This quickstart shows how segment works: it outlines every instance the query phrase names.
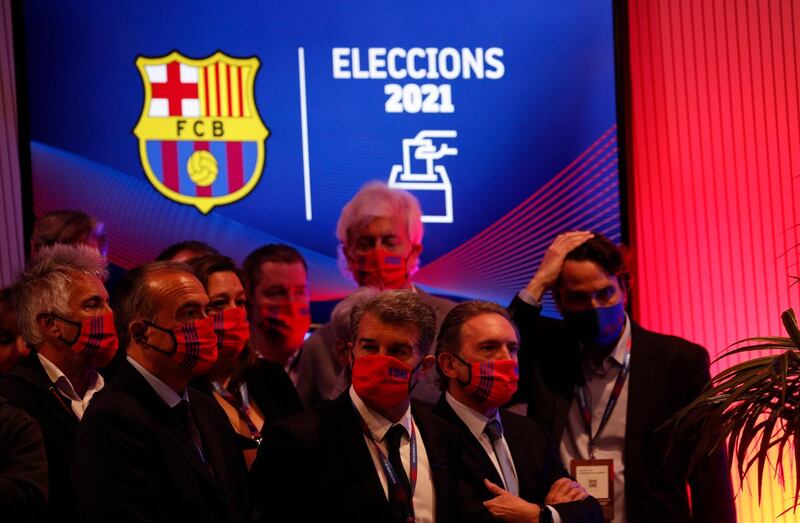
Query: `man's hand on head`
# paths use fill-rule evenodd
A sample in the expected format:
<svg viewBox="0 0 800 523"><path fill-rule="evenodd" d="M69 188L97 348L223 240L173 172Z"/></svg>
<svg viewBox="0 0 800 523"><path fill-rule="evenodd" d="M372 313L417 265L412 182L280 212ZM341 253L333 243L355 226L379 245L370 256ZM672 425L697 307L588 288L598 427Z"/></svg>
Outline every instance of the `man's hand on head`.
<svg viewBox="0 0 800 523"><path fill-rule="evenodd" d="M553 287L559 276L567 254L574 249L593 237L595 235L588 231L572 231L558 235L545 252L541 265L528 284L525 290L538 301L540 301L545 292Z"/></svg>

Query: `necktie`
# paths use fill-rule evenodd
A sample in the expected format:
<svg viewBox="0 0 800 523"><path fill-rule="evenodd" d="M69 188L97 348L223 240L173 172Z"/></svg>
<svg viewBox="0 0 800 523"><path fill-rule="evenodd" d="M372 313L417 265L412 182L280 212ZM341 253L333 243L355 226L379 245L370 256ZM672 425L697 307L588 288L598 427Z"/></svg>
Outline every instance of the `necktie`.
<svg viewBox="0 0 800 523"><path fill-rule="evenodd" d="M406 521L410 514L411 496L411 490L409 481L401 460L400 453L400 445L402 438L406 433L405 428L401 425L394 425L389 429L384 438L387 444L388 452L388 459L398 479L402 492L391 492L392 486L390 481L387 481L390 490L389 495L391 505L396 520L401 521Z"/></svg>
<svg viewBox="0 0 800 523"><path fill-rule="evenodd" d="M213 475L203 445L201 435L193 417L187 400L182 400L171 410L185 430L190 440L195 447L201 460Z"/></svg>
<svg viewBox="0 0 800 523"><path fill-rule="evenodd" d="M484 430L491 441L498 461L501 469L505 485L507 491L514 495L519 495L517 481L514 472L512 459L506 445L502 445L503 431L502 426L499 421L495 419L488 422Z"/></svg>

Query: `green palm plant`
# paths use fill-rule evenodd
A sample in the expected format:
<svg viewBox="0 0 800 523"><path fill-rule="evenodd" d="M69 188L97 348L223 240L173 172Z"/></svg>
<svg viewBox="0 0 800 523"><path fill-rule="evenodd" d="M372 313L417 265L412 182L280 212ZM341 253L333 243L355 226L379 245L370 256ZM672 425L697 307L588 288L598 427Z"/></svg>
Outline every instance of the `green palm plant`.
<svg viewBox="0 0 800 523"><path fill-rule="evenodd" d="M793 309L788 309L781 316L788 337L757 337L745 339L731 345L717 360L736 354L754 351L772 350L780 353L744 361L717 374L703 393L673 418L675 430L696 430L696 445L690 464L693 469L701 459L726 443L732 469L737 463L737 473L742 483L753 466L757 466L758 496L760 504L763 480L769 453L776 448L775 473L783 479L783 461L787 447L792 450L795 471L800 472L800 379L800 331ZM800 473L794 488L794 508L800 505Z"/></svg>

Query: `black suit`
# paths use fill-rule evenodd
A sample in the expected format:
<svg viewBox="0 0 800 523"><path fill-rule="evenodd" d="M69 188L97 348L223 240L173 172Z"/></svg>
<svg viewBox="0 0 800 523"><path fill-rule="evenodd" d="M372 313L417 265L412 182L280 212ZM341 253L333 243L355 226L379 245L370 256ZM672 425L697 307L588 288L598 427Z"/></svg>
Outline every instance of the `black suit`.
<svg viewBox="0 0 800 523"><path fill-rule="evenodd" d="M36 422L22 410L6 403L6 399L0 398L0 513L4 521L25 522L36 522L44 520L47 504L47 465L43 441L40 430Z"/></svg>
<svg viewBox="0 0 800 523"><path fill-rule="evenodd" d="M563 466L555 448L542 426L533 420L502 410L500 416L504 436L513 460L518 480L519 497L531 503L543 504L552 484L560 478L569 477ZM464 450L461 461L461 479L459 497L459 521L467 522L478 521L496 521L482 503L494 497L485 486L483 480L488 479L499 486L504 485L500 475L481 444L442 395L432 411L461 429ZM581 501L554 505L564 523L576 522L602 522L602 511L594 497Z"/></svg>
<svg viewBox="0 0 800 523"><path fill-rule="evenodd" d="M48 498L47 521L75 522L79 520L74 489L69 475L76 433L79 421L70 406L69 401L58 394L34 351L28 357L20 361L11 373L5 375L0 378L0 395L6 398L10 404L20 407L36 420L42 432L48 464Z"/></svg>
<svg viewBox="0 0 800 523"><path fill-rule="evenodd" d="M188 388L189 405L203 443L213 475L202 461L186 431L170 408L136 369L126 361L120 367L114 380L94 398L84 417L78 432L73 465L73 476L82 516L89 522L122 521L181 521L236 522L247 521L250 514L244 461L227 418L216 402L198 391Z"/></svg>
<svg viewBox="0 0 800 523"><path fill-rule="evenodd" d="M631 354L624 450L626 515L629 522L735 522L735 514L731 484L724 449L704 460L690 476L687 467L693 446L687 433L674 435L670 428L661 428L673 415L696 398L710 380L708 355L704 348L680 338L649 332L631 320ZM523 347L520 352L521 400L529 403L528 415L541 421L559 443L565 430L576 384L584 382L578 343L567 331L564 323L539 316L540 310L516 297L509 308L521 333ZM687 482L691 489L691 510L686 488Z"/></svg>
<svg viewBox="0 0 800 523"><path fill-rule="evenodd" d="M251 491L265 521L347 521L351 523L391 522L390 508L364 436L358 413L351 400L348 390L335 399L274 426L267 432L251 471ZM455 521L455 513L460 437L456 428L429 412L425 407L412 400L412 415L419 434L423 440L431 470L435 493L436 523Z"/></svg>

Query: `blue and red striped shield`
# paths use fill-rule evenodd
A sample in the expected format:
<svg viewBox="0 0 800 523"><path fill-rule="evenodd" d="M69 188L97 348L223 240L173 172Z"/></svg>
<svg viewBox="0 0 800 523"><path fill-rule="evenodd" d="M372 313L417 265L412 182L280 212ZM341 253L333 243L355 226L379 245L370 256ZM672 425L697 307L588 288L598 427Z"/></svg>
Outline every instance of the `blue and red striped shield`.
<svg viewBox="0 0 800 523"><path fill-rule="evenodd" d="M141 161L148 179L159 192L173 201L194 206L207 214L214 206L232 203L246 197L259 181L265 163L265 140L269 134L257 111L253 89L259 62L257 58L232 58L220 52L201 60L193 60L175 52L161 58L139 57L136 64L143 78L145 97L143 111L134 131L139 140Z"/></svg>

